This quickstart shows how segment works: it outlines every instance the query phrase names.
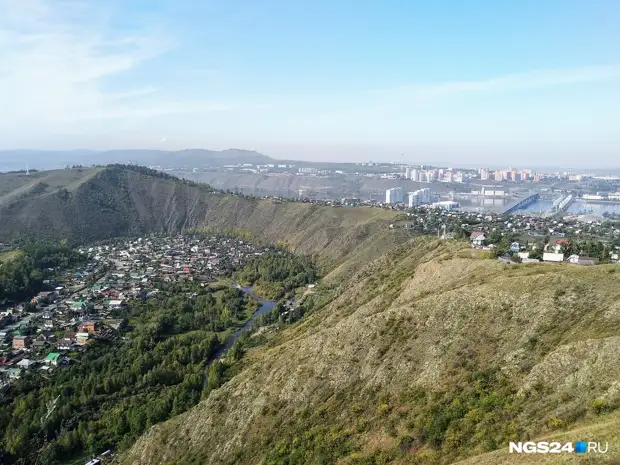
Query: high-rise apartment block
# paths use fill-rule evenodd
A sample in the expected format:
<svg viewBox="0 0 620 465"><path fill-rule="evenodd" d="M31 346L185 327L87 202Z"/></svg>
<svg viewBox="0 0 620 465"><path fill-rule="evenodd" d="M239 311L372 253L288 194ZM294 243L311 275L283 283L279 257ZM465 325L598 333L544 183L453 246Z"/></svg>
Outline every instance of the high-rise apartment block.
<svg viewBox="0 0 620 465"><path fill-rule="evenodd" d="M386 192L386 198L385 203L388 204L396 204L403 203L403 190L400 186L395 188L387 189Z"/></svg>
<svg viewBox="0 0 620 465"><path fill-rule="evenodd" d="M419 205L430 204L431 199L430 190L431 189L425 188L408 193L408 206L411 208Z"/></svg>

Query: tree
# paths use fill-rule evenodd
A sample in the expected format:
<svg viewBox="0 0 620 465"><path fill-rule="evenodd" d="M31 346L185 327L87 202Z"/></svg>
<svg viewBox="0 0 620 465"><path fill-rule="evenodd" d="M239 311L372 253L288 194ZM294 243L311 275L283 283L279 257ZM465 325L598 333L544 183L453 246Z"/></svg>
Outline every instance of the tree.
<svg viewBox="0 0 620 465"><path fill-rule="evenodd" d="M540 246L535 246L537 247L533 249L529 252L528 257L532 259L537 259L541 260L543 257L543 248Z"/></svg>
<svg viewBox="0 0 620 465"><path fill-rule="evenodd" d="M229 359L234 362L235 361L239 360L243 355L243 348L242 343L240 339L237 339L232 345L227 354Z"/></svg>
<svg viewBox="0 0 620 465"><path fill-rule="evenodd" d="M569 257L571 255L575 253L574 250L573 244L571 241L567 241L562 243L560 247L560 251L565 257Z"/></svg>
<svg viewBox="0 0 620 465"><path fill-rule="evenodd" d="M223 368L224 368L223 364L219 361L215 360L209 368L207 383L209 390L217 389L222 383Z"/></svg>
<svg viewBox="0 0 620 465"><path fill-rule="evenodd" d="M488 244L495 244L499 243L502 239L502 235L498 230L494 230L489 233L485 242Z"/></svg>

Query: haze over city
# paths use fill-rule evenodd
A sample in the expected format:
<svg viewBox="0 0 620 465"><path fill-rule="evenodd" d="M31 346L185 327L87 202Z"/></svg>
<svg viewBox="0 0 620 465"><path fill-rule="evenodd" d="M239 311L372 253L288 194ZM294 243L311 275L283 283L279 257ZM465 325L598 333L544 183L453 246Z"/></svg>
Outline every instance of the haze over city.
<svg viewBox="0 0 620 465"><path fill-rule="evenodd" d="M475 4L444 2L314 2L304 5L275 1L239 2L152 1L22 0L0 0L0 104L6 111L0 122L0 149L93 149L142 148L169 150L199 147L218 149L233 147L256 150L277 158L323 161L398 160L414 163L584 167L614 167L620 146L617 129L620 98L619 6L616 2L528 1L501 5L488 1Z"/></svg>

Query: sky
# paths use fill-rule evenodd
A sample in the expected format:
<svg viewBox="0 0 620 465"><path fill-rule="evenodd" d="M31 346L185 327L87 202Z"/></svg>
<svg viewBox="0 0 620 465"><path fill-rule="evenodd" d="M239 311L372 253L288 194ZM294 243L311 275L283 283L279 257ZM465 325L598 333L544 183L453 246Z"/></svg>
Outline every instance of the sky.
<svg viewBox="0 0 620 465"><path fill-rule="evenodd" d="M616 0L528 0L501 2L494 0L381 1L323 0L0 0L0 149L106 149L139 148L173 150L192 148L255 150L279 158L331 161L402 161L413 163L483 164L525 166L620 167L620 3Z"/></svg>

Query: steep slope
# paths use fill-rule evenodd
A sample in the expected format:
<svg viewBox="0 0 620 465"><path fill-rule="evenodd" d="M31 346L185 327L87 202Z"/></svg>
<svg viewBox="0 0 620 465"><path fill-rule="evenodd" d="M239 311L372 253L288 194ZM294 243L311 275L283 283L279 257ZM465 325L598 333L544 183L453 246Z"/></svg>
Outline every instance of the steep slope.
<svg viewBox="0 0 620 465"><path fill-rule="evenodd" d="M311 254L320 253L325 262L335 262L366 241L372 241L372 251L379 251L378 243L385 247L394 242L394 234L389 234L388 225L395 215L390 212L368 208L329 208L297 203L276 203L248 197L230 196L215 193L208 186L184 182L146 169L115 166L100 170L59 170L68 178L65 184L47 187L45 192L35 196L20 196L11 194L27 185L24 181L11 190L5 187L5 198L12 197L10 201L0 205L0 235L5 240L25 238L38 239L68 239L74 242L86 242L123 235L135 235L157 232L172 233L191 228L240 229L245 230L266 241L284 243L300 253ZM4 178L0 175L0 193ZM386 240L377 240L382 235Z"/></svg>
<svg viewBox="0 0 620 465"><path fill-rule="evenodd" d="M554 433L585 422L597 425L607 422L606 413L618 407L620 367L620 268L616 266L584 267L541 264L510 266L479 258L463 244L419 239L384 255L335 288L318 290L329 295L304 322L279 334L267 347L254 349L247 357L243 371L194 409L154 428L120 461L124 464L187 464L328 463L351 464L406 463L446 463L508 446L508 441Z"/></svg>

